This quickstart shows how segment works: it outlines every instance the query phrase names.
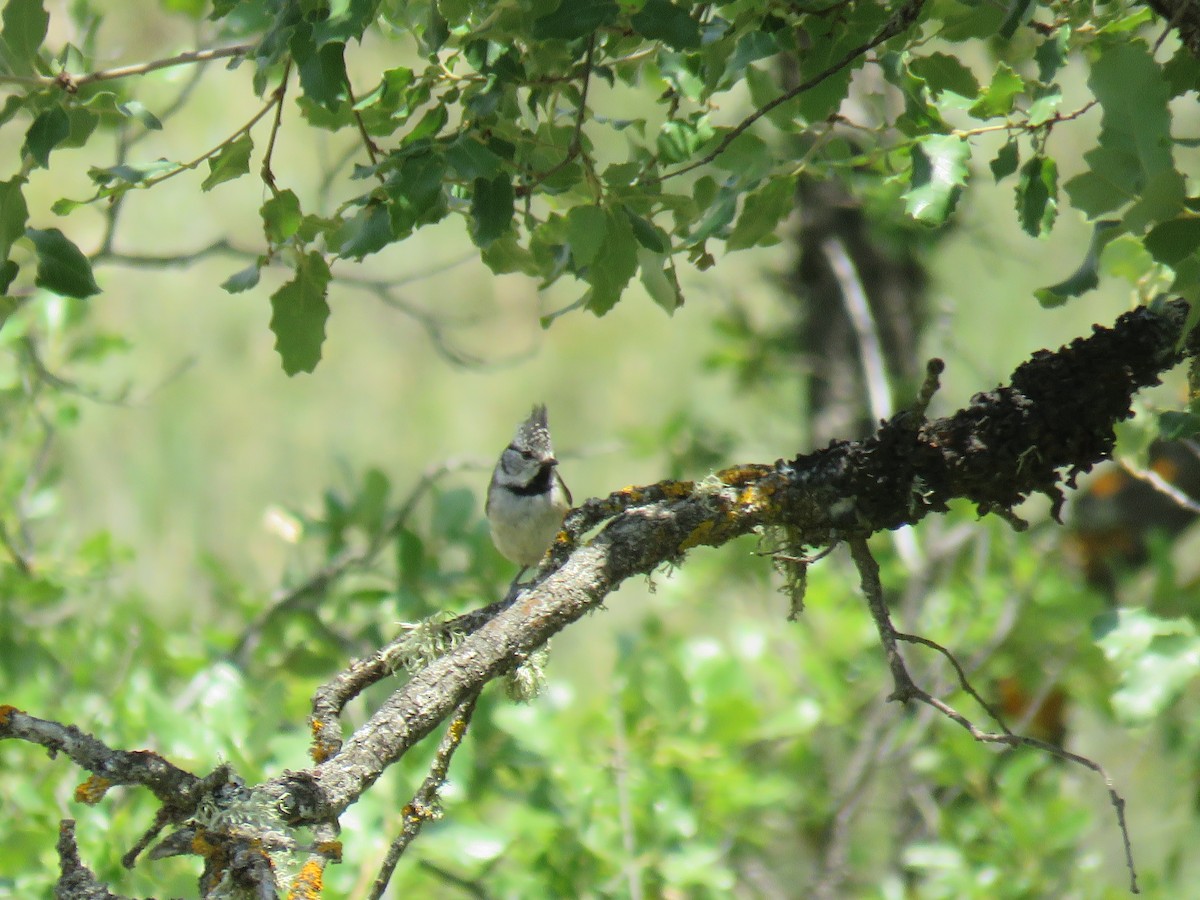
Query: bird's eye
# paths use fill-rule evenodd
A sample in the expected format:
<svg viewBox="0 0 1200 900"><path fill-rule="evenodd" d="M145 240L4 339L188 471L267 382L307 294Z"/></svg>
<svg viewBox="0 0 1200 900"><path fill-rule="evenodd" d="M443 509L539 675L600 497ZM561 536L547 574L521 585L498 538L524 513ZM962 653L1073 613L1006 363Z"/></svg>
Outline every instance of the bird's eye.
<svg viewBox="0 0 1200 900"><path fill-rule="evenodd" d="M535 458L535 454L531 451L526 449L522 449L518 451L520 455L523 459L529 460L533 460Z"/></svg>

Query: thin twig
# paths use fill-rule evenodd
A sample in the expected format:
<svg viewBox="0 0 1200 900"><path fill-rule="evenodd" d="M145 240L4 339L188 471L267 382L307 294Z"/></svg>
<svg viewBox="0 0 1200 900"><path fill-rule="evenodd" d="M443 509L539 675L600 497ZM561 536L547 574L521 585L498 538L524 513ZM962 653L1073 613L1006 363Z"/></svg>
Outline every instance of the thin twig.
<svg viewBox="0 0 1200 900"><path fill-rule="evenodd" d="M1200 503L1152 469L1142 469L1126 459L1121 459L1118 464L1131 476L1148 484L1182 508L1194 514L1200 514Z"/></svg>
<svg viewBox="0 0 1200 900"><path fill-rule="evenodd" d="M584 62L579 103L576 113L573 134L564 158L546 171L536 175L527 183L517 187L517 196L531 196L534 186L544 182L563 169L578 157L582 149L582 131L587 111L587 101L593 65L595 42L594 32L589 38Z"/></svg>
<svg viewBox="0 0 1200 900"><path fill-rule="evenodd" d="M13 84L36 87L49 87L58 86L73 94L81 87L91 83L146 74L161 69L181 65L203 63L218 59L242 56L252 51L256 46L253 42L225 47L203 50L187 51L171 57L78 75L62 72L55 76L28 76L0 75L0 84Z"/></svg>
<svg viewBox="0 0 1200 900"><path fill-rule="evenodd" d="M450 474L467 469L474 469L484 465L481 461L467 458L454 458L427 469L394 514L371 538L366 547L361 550L345 550L297 585L284 592L246 628L230 655L239 665L245 665L267 626L279 616L289 611L317 601L334 584L350 571L368 567L388 543L405 524L420 500L438 481Z"/></svg>
<svg viewBox="0 0 1200 900"><path fill-rule="evenodd" d="M428 775L409 803L404 808L402 829L392 843L369 894L369 900L380 900L401 857L407 848L419 834L425 822L441 818L439 794L445 783L451 760L466 733L479 696L477 691L470 695L458 706L438 747Z"/></svg>
<svg viewBox="0 0 1200 900"><path fill-rule="evenodd" d="M147 189L165 181L185 171L194 170L202 163L215 156L241 136L248 133L276 104L276 99L273 94L270 100L245 123L241 126L227 138L191 161L178 164L178 167L162 174L137 183L138 188Z"/></svg>
<svg viewBox="0 0 1200 900"><path fill-rule="evenodd" d="M854 538L849 541L852 556L859 571L863 591L880 636L896 687L888 699L906 702L913 700L930 706L966 730L977 742L1002 744L1011 747L1025 746L1036 749L1091 770L1101 777L1108 791L1122 838L1131 893L1139 893L1131 843L1124 812L1125 803L1104 767L1090 758L1066 750L1049 742L1011 732L998 713L981 696L970 683L961 665L950 651L936 642L920 636L897 632L892 623L883 595L878 566L870 551L865 538ZM1001 728L1001 732L983 731L970 719L945 702L922 689L912 679L897 648L898 641L920 644L935 650L948 660L958 676L960 688L975 700Z"/></svg>
<svg viewBox="0 0 1200 900"><path fill-rule="evenodd" d="M761 118L776 108L818 85L839 72L864 54L907 29L916 19L924 4L924 0L908 0L888 21L874 37L847 52L843 57L815 75L792 88L757 109L726 134L713 150L701 158L661 176L661 181L685 174L708 164L724 153L735 140Z"/></svg>
<svg viewBox="0 0 1200 900"><path fill-rule="evenodd" d="M275 114L268 140L261 169L261 177L263 181L274 194L278 192L271 166L277 136L281 127L283 104L291 69L291 58L286 62L278 85L272 95L272 100L275 107Z"/></svg>

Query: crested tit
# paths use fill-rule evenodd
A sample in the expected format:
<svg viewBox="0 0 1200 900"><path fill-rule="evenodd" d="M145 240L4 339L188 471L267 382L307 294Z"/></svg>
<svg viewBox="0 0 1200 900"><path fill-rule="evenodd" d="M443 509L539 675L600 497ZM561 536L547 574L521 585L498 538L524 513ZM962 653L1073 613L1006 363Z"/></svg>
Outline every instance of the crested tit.
<svg viewBox="0 0 1200 900"><path fill-rule="evenodd" d="M485 510L494 544L501 554L522 567L517 578L529 567L538 564L561 527L564 516L572 502L571 495L557 470L557 461L553 454L545 405L536 405L526 420L518 427L511 443L504 449L496 466L488 489Z"/></svg>

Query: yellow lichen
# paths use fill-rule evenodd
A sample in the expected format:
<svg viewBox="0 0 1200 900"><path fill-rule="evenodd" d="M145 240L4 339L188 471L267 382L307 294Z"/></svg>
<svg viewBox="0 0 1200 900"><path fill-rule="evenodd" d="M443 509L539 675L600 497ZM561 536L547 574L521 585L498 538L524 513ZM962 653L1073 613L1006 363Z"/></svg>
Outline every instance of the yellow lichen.
<svg viewBox="0 0 1200 900"><path fill-rule="evenodd" d="M316 843L315 849L319 853L334 863L340 863L342 860L343 848L342 842L337 840Z"/></svg>
<svg viewBox="0 0 1200 900"><path fill-rule="evenodd" d="M113 784L109 779L94 774L77 786L74 793L75 802L83 803L87 805L95 805L100 801Z"/></svg>
<svg viewBox="0 0 1200 900"><path fill-rule="evenodd" d="M208 858L224 852L222 847L212 842L208 839L206 830L202 827L198 827L191 841L191 848L194 853L203 857Z"/></svg>
<svg viewBox="0 0 1200 900"><path fill-rule="evenodd" d="M716 527L715 523L711 521L705 521L696 527L680 544L679 550L682 551L707 543Z"/></svg>
<svg viewBox="0 0 1200 900"><path fill-rule="evenodd" d="M319 860L310 859L303 866L292 883L287 895L287 900L319 900L323 889L323 866Z"/></svg>

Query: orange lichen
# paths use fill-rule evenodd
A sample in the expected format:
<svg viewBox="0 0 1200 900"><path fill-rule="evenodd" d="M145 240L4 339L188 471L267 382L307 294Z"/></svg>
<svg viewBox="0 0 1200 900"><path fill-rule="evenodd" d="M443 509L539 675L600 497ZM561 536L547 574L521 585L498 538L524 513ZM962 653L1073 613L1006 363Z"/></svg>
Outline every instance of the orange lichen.
<svg viewBox="0 0 1200 900"><path fill-rule="evenodd" d="M314 741L309 753L312 759L319 764L333 756L339 748L337 740L323 739L322 734L326 727L325 723L319 719L314 718L309 721Z"/></svg>
<svg viewBox="0 0 1200 900"><path fill-rule="evenodd" d="M748 465L731 467L717 472L715 477L724 484L732 486L743 486L759 480L773 469L770 467L759 464Z"/></svg>
<svg viewBox="0 0 1200 900"><path fill-rule="evenodd" d="M335 840L316 843L315 850L333 863L339 863L342 861L343 849L343 845L341 841Z"/></svg>
<svg viewBox="0 0 1200 900"><path fill-rule="evenodd" d="M191 840L191 848L194 853L208 859L224 852L224 848L210 841L207 836L207 832L202 827L197 829Z"/></svg>
<svg viewBox="0 0 1200 900"><path fill-rule="evenodd" d="M95 805L100 801L112 785L111 780L97 775L92 775L76 787L74 794L74 801L88 805Z"/></svg>
<svg viewBox="0 0 1200 900"><path fill-rule="evenodd" d="M690 481L668 481L661 484L664 496L669 499L677 499L688 496L694 489L694 482Z"/></svg>
<svg viewBox="0 0 1200 900"><path fill-rule="evenodd" d="M288 900L319 900L323 889L323 866L319 860L309 859L303 866L292 883L287 895Z"/></svg>
<svg viewBox="0 0 1200 900"><path fill-rule="evenodd" d="M21 712L21 710L16 707L7 704L5 705L0 705L0 726L8 726L11 715L16 712Z"/></svg>

